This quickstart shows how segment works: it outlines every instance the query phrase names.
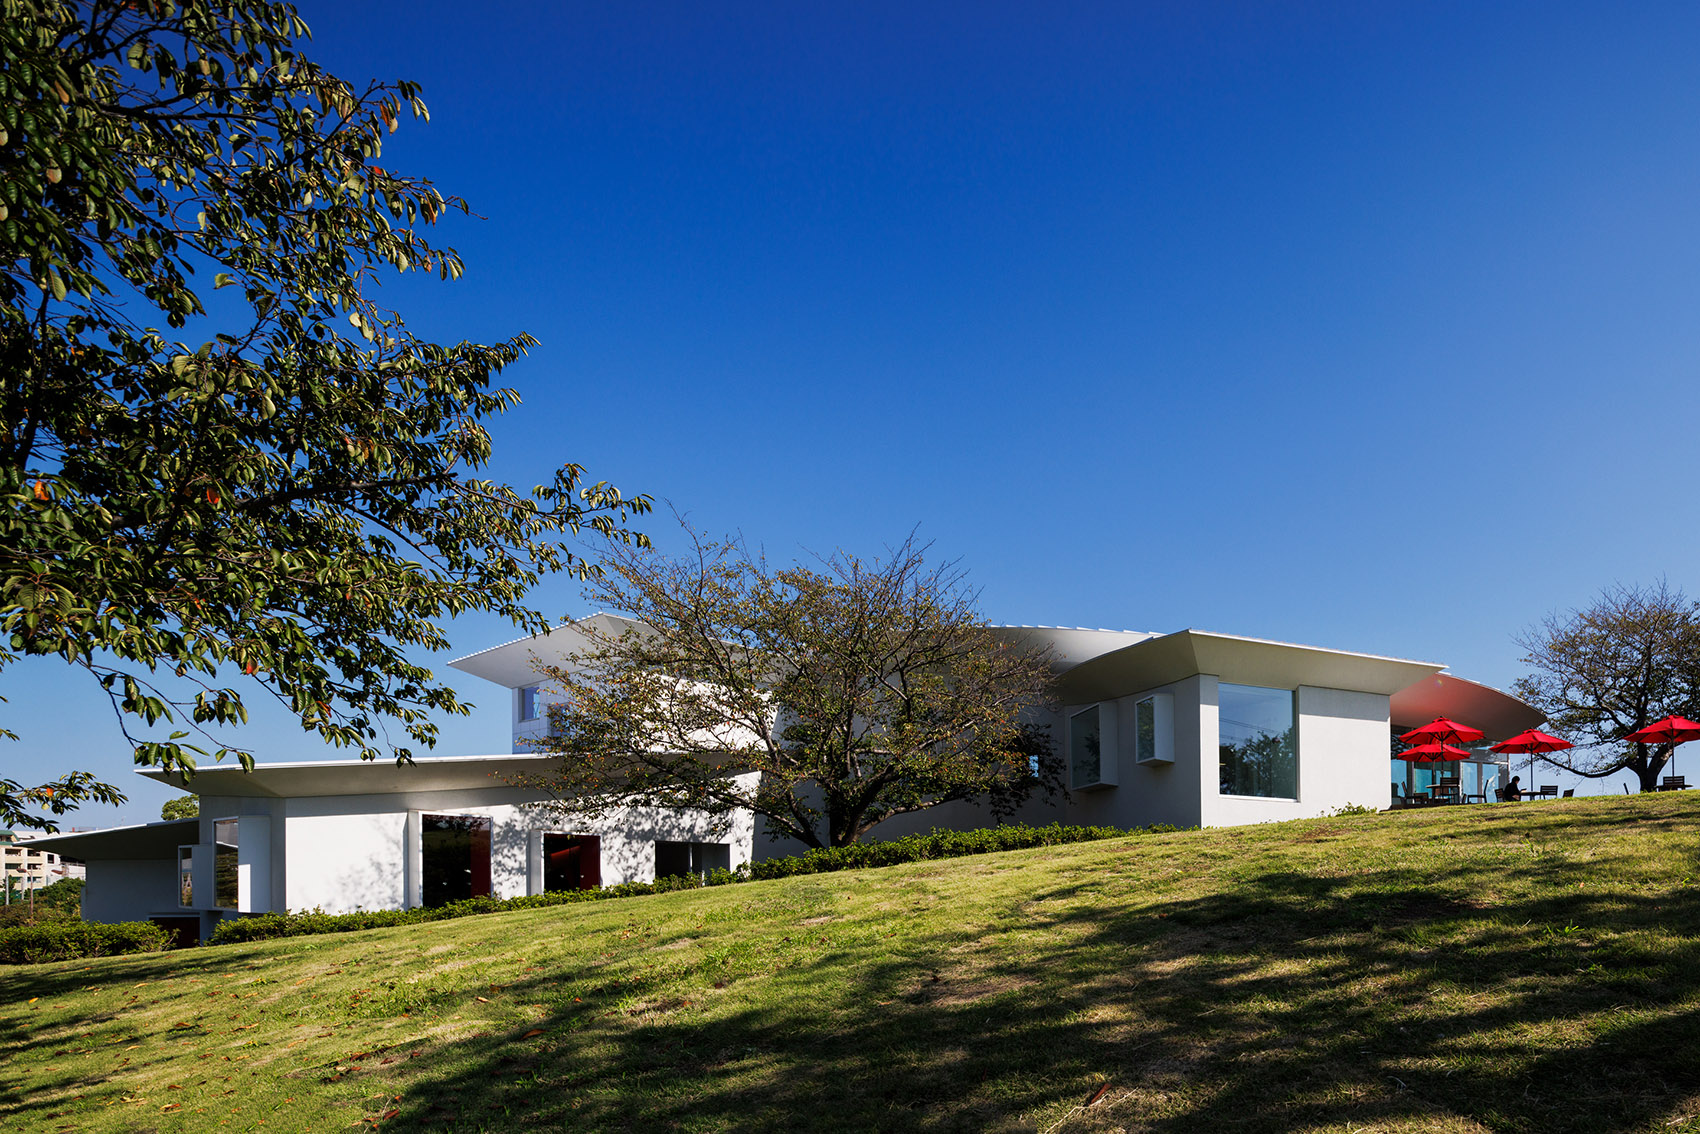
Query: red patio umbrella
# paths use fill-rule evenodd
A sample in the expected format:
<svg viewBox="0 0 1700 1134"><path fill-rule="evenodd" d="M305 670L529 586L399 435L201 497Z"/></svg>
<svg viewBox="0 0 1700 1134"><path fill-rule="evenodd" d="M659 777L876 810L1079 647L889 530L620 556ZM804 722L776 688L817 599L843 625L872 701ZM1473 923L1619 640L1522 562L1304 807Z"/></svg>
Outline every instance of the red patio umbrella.
<svg viewBox="0 0 1700 1134"><path fill-rule="evenodd" d="M1536 729L1528 729L1522 733L1490 746L1490 751L1503 753L1534 754L1557 751L1574 747L1571 742Z"/></svg>
<svg viewBox="0 0 1700 1134"><path fill-rule="evenodd" d="M1438 717L1428 724L1401 734L1400 739L1418 745L1434 742L1447 743L1472 743L1483 739L1485 734L1480 730L1444 717Z"/></svg>
<svg viewBox="0 0 1700 1134"><path fill-rule="evenodd" d="M1438 741L1417 745L1395 754L1395 758L1412 762L1445 762L1466 759L1469 754L1463 749Z"/></svg>
<svg viewBox="0 0 1700 1134"><path fill-rule="evenodd" d="M1394 758L1415 762L1444 762L1466 759L1470 756L1466 750L1441 742L1431 742L1414 746L1395 754Z"/></svg>
<svg viewBox="0 0 1700 1134"><path fill-rule="evenodd" d="M1642 744L1670 744L1674 746L1700 737L1700 724L1676 715L1672 715L1626 735L1625 739Z"/></svg>
<svg viewBox="0 0 1700 1134"><path fill-rule="evenodd" d="M1533 780L1534 755L1575 747L1571 742L1532 728L1489 747L1491 752L1511 754L1531 754L1530 775Z"/></svg>

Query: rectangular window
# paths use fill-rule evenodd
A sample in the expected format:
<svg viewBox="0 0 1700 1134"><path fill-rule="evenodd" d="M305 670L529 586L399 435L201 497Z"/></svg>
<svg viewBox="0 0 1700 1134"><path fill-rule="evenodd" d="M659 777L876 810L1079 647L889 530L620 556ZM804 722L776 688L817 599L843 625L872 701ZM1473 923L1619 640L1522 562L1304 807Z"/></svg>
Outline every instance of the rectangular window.
<svg viewBox="0 0 1700 1134"><path fill-rule="evenodd" d="M519 705L518 712L518 721L525 722L536 720L539 714L539 686L527 686L518 690Z"/></svg>
<svg viewBox="0 0 1700 1134"><path fill-rule="evenodd" d="M544 861L544 891L595 889L601 885L601 849L599 837L552 833L545 833L541 842Z"/></svg>
<svg viewBox="0 0 1700 1134"><path fill-rule="evenodd" d="M655 845L655 875L656 879L694 875L704 879L712 870L731 870L730 844L657 841Z"/></svg>
<svg viewBox="0 0 1700 1134"><path fill-rule="evenodd" d="M1133 746L1136 765L1171 764L1174 760L1173 719L1173 694L1159 691L1140 699L1134 703L1134 729Z"/></svg>
<svg viewBox="0 0 1700 1134"><path fill-rule="evenodd" d="M194 848L190 846L179 846L179 897L180 905L191 909L194 905L193 867L194 859Z"/></svg>
<svg viewBox="0 0 1700 1134"><path fill-rule="evenodd" d="M214 821L214 905L219 908L237 909L239 905L238 840L236 819L223 819Z"/></svg>
<svg viewBox="0 0 1700 1134"><path fill-rule="evenodd" d="M432 907L475 897L489 896L491 892L491 820L485 816L422 815L422 901L425 906Z"/></svg>
<svg viewBox="0 0 1700 1134"><path fill-rule="evenodd" d="M1295 691L1219 683L1220 794L1296 799L1298 758L1295 722Z"/></svg>
<svg viewBox="0 0 1700 1134"><path fill-rule="evenodd" d="M1101 783L1103 767L1101 744L1101 725L1100 706L1094 705L1071 716L1069 724L1071 787L1080 788Z"/></svg>

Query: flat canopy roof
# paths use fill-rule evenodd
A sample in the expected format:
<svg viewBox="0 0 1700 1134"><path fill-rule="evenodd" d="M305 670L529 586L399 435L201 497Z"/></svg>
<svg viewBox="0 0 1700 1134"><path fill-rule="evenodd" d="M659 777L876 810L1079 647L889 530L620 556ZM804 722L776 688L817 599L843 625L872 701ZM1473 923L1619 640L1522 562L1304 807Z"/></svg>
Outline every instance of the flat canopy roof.
<svg viewBox="0 0 1700 1134"><path fill-rule="evenodd" d="M1448 674L1435 674L1397 692L1391 698L1390 713L1392 725L1402 730L1414 728L1444 716L1483 730L1489 740L1501 740L1545 722L1543 713L1512 695L1482 684Z"/></svg>
<svg viewBox="0 0 1700 1134"><path fill-rule="evenodd" d="M1079 704L1134 694L1197 674L1211 674L1229 682L1284 688L1303 686L1349 690L1389 695L1391 723L1405 730L1444 715L1481 729L1492 739L1502 739L1543 722L1544 715L1518 698L1482 684L1443 673L1439 664L1190 630L1149 639L1087 660L1062 676L1058 686L1064 703Z"/></svg>
<svg viewBox="0 0 1700 1134"><path fill-rule="evenodd" d="M189 818L33 838L22 844L35 849L50 850L63 856L83 861L94 859L174 859L180 845L196 843L199 839L199 818Z"/></svg>
<svg viewBox="0 0 1700 1134"><path fill-rule="evenodd" d="M407 765L386 761L347 760L260 764L248 773L238 765L223 765L197 769L192 779L185 780L180 773L144 768L138 774L198 795L273 798L382 794L505 786L505 777L542 772L554 758L541 755L507 754L457 757L422 757Z"/></svg>
<svg viewBox="0 0 1700 1134"><path fill-rule="evenodd" d="M509 688L517 688L537 684L541 679L537 665L563 663L589 642L582 626L610 636L643 625L635 620L604 612L556 627L539 635L518 639L450 661L449 666ZM1149 632L1042 626L1000 626L990 628L1001 636L1050 647L1057 670L1068 669L1091 658L1158 635Z"/></svg>
<svg viewBox="0 0 1700 1134"><path fill-rule="evenodd" d="M571 654L583 648L589 640L582 627L588 627L601 634L614 635L641 625L634 620L605 613L598 613L576 621L563 624L537 635L519 639L450 661L451 667L513 689L537 684L542 678L537 665L565 663Z"/></svg>
<svg viewBox="0 0 1700 1134"><path fill-rule="evenodd" d="M1230 682L1284 688L1303 686L1342 689L1389 695L1443 669L1439 664L1206 632L1189 629L1136 643L1086 661L1063 675L1059 685L1064 702L1075 704L1133 694L1197 674L1212 674Z"/></svg>
<svg viewBox="0 0 1700 1134"><path fill-rule="evenodd" d="M1081 628L1037 626L998 626L991 628L996 635L1035 646L1043 646L1051 649L1053 668L1058 672L1065 671L1106 653L1121 649L1131 644L1160 636L1152 632Z"/></svg>

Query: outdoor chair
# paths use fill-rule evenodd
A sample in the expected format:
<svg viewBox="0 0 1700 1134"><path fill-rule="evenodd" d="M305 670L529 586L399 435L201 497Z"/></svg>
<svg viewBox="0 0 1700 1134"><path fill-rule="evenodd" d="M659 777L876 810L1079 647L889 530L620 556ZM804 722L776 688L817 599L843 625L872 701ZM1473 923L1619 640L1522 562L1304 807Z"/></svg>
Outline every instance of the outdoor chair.
<svg viewBox="0 0 1700 1134"><path fill-rule="evenodd" d="M1493 789L1494 798L1496 802L1505 802L1506 789L1503 786Z"/></svg>
<svg viewBox="0 0 1700 1134"><path fill-rule="evenodd" d="M1542 785L1539 790L1539 795L1543 798L1556 798L1559 790L1557 785Z"/></svg>
<svg viewBox="0 0 1700 1134"><path fill-rule="evenodd" d="M1687 788L1685 776L1665 776L1662 781L1659 790L1665 791L1674 790L1684 790Z"/></svg>
<svg viewBox="0 0 1700 1134"><path fill-rule="evenodd" d="M1574 795L1575 788L1565 789L1562 793L1562 798L1572 798Z"/></svg>

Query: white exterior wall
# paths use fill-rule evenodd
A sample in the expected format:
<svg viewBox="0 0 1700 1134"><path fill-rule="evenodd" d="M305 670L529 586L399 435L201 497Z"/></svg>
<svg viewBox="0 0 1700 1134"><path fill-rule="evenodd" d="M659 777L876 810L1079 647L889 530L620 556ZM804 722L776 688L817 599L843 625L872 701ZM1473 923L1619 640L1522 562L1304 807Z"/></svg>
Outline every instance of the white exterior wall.
<svg viewBox="0 0 1700 1134"><path fill-rule="evenodd" d="M676 813L641 808L623 809L593 823L565 821L531 806L527 793L513 788L356 796L296 798L286 801L287 886L276 909L348 912L357 909L410 908L422 903L420 816L431 814L483 816L491 820L491 883L493 896L504 898L534 893L541 876L532 863L534 830L600 836L603 885L653 881L655 841L730 843L733 866L751 860L754 824L750 815L735 816L730 829L716 832L714 819L700 812Z"/></svg>
<svg viewBox="0 0 1700 1134"><path fill-rule="evenodd" d="M286 801L285 836L287 881L278 912L320 909L334 914L359 909L404 909L406 893L404 873L407 809L399 796L300 797Z"/></svg>
<svg viewBox="0 0 1700 1134"><path fill-rule="evenodd" d="M1065 808L1066 823L1130 828L1168 822L1177 826L1224 826L1319 816L1349 804L1383 807L1388 749L1390 699L1386 695L1309 687L1297 688L1295 702L1298 750L1298 796L1295 800L1221 795L1220 790L1219 747L1219 679L1211 674L1196 676L1100 704L1116 711L1117 786L1073 790ZM1137 764L1134 759L1134 705L1157 691L1173 697L1173 762ZM1066 719L1085 705L1065 707L1055 733L1059 747L1066 745Z"/></svg>
<svg viewBox="0 0 1700 1134"><path fill-rule="evenodd" d="M210 847L214 840L214 825L217 820L235 818L238 822L238 840L239 912L266 912L282 908L276 899L284 893L286 882L283 823L284 801L267 798L206 795L199 799L199 843ZM209 857L206 888L198 877L195 883L200 908L213 909ZM170 903L174 908L178 902L174 895Z"/></svg>
<svg viewBox="0 0 1700 1134"><path fill-rule="evenodd" d="M91 861L82 898L82 915L85 921L107 923L146 920L155 915L180 912L178 902L176 863L174 859L98 859Z"/></svg>
<svg viewBox="0 0 1700 1134"><path fill-rule="evenodd" d="M1117 786L1072 791L1061 821L1081 825L1106 825L1127 828L1166 823L1181 827L1199 826L1201 820L1198 785L1202 767L1207 764L1210 780L1215 778L1215 678L1195 676L1100 704L1116 712ZM1135 763L1135 704L1154 693L1168 693L1173 699L1173 763ZM1066 760L1066 723L1070 714L1086 706L1068 706L1053 730L1053 738ZM1207 685L1209 711L1208 746L1203 741L1202 716Z"/></svg>
<svg viewBox="0 0 1700 1134"><path fill-rule="evenodd" d="M1390 698L1384 695L1300 686L1298 693L1298 718L1301 771L1301 793L1311 805L1308 815L1321 815L1348 805L1370 806L1380 811L1388 806L1390 791L1387 772L1391 758ZM1309 778L1305 777L1304 756L1307 745L1322 755Z"/></svg>

